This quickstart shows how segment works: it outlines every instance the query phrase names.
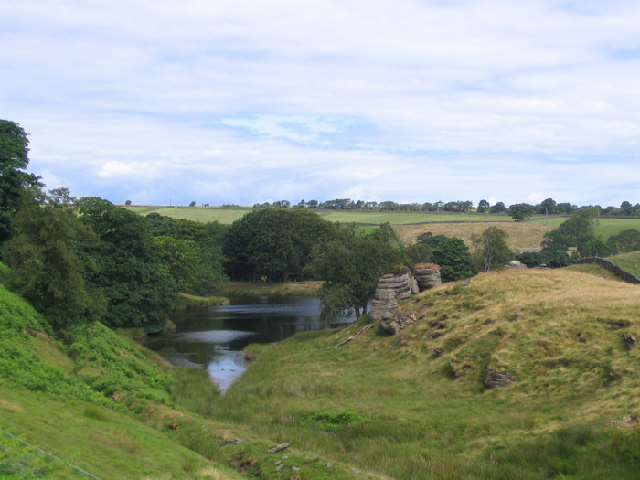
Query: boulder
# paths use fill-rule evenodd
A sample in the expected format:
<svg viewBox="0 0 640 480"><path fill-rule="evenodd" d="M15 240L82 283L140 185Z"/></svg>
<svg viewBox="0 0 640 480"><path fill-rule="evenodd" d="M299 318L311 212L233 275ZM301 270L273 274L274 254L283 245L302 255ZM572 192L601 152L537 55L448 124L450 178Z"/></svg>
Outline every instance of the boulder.
<svg viewBox="0 0 640 480"><path fill-rule="evenodd" d="M488 368L485 380L485 384L486 388L491 389L503 387L515 381L513 377L505 373L496 371Z"/></svg>

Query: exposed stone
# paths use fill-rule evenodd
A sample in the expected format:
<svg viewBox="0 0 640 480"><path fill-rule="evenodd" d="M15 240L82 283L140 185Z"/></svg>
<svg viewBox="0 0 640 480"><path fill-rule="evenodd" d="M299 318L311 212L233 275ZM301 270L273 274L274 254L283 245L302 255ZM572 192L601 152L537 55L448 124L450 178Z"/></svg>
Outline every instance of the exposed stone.
<svg viewBox="0 0 640 480"><path fill-rule="evenodd" d="M271 454L279 452L284 450L288 448L291 445L288 443L281 443L283 444L279 444L268 450L267 453Z"/></svg>
<svg viewBox="0 0 640 480"><path fill-rule="evenodd" d="M386 318L390 318L390 313L401 304L409 300L412 294L412 285L414 281L409 271L399 274L385 274L379 279L372 303L372 308L370 314L371 318L376 321Z"/></svg>
<svg viewBox="0 0 640 480"><path fill-rule="evenodd" d="M505 270L513 270L528 269L527 265L519 261L515 260L514 261L510 261L509 264L505 265Z"/></svg>
<svg viewBox="0 0 640 480"><path fill-rule="evenodd" d="M633 335L623 335L624 344L627 349L630 349L636 346L636 337Z"/></svg>
<svg viewBox="0 0 640 480"><path fill-rule="evenodd" d="M486 388L491 389L503 387L515 381L510 375L490 369L488 369L487 374L485 380L485 384Z"/></svg>
<svg viewBox="0 0 640 480"><path fill-rule="evenodd" d="M440 357L444 353L442 349L440 348L434 348L432 352L433 357L436 358Z"/></svg>
<svg viewBox="0 0 640 480"><path fill-rule="evenodd" d="M416 281L420 291L424 291L442 285L440 269L438 265L430 263L421 263L414 266Z"/></svg>

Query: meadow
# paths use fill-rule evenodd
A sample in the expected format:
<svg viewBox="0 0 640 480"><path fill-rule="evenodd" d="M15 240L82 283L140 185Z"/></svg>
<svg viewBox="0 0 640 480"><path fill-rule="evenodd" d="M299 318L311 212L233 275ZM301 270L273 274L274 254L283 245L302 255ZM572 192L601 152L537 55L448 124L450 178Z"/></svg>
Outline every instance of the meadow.
<svg viewBox="0 0 640 480"><path fill-rule="evenodd" d="M390 478L461 479L632 478L640 467L640 435L637 428L640 352L625 345L623 335L640 334L638 287L588 273L567 270L538 270L480 274L466 284L452 284L415 296L399 313L416 318L398 337L383 337L373 328L341 348L335 346L364 327L366 320L331 332L303 333L276 345L247 347L256 360L228 393L212 406L209 415L238 424L254 432ZM487 389L484 382L489 369L508 374L512 380L505 388Z"/></svg>

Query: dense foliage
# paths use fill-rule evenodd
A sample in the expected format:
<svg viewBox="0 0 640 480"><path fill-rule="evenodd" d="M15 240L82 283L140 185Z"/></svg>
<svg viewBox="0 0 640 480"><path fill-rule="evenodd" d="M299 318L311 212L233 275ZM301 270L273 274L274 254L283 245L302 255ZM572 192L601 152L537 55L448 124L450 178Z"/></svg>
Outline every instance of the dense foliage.
<svg viewBox="0 0 640 480"><path fill-rule="evenodd" d="M566 251L559 251L545 250L547 251L535 252L527 252L517 255L517 260L525 264L530 268L537 267L543 265L552 268L558 268L567 266L575 262L575 259L569 255Z"/></svg>
<svg viewBox="0 0 640 480"><path fill-rule="evenodd" d="M105 301L102 292L89 279L97 270L94 262L87 254L87 246L95 240L95 234L78 219L74 209L66 206L53 206L45 207L35 201L32 191L24 191L22 198L22 206L16 214L14 223L15 235L4 244L4 256L13 272L8 278L8 285L27 299L58 328L91 320L100 320L105 313Z"/></svg>
<svg viewBox="0 0 640 480"><path fill-rule="evenodd" d="M158 246L154 243L144 218L130 211L113 206L110 202L97 198L85 198L78 201L80 219L96 233L97 241L90 247L89 254L98 266L97 271L90 275L90 280L102 290L108 303L108 309L104 319L105 323L114 326L137 326L149 331L162 329L166 323L168 311L172 308L178 292L176 284L160 254Z"/></svg>
<svg viewBox="0 0 640 480"><path fill-rule="evenodd" d="M285 281L305 278L305 268L311 260L314 248L323 242L336 237L337 226L320 218L317 214L304 210L289 210L269 208L253 211L233 223L227 234L224 250L227 259L227 272L232 279L245 280Z"/></svg>
<svg viewBox="0 0 640 480"><path fill-rule="evenodd" d="M0 243L10 237L13 214L16 212L20 195L24 189L39 186L38 177L24 171L28 164L28 140L26 132L16 123L0 119Z"/></svg>
<svg viewBox="0 0 640 480"><path fill-rule="evenodd" d="M611 253L621 253L640 250L640 231L633 229L626 229L608 239L606 245Z"/></svg>
<svg viewBox="0 0 640 480"><path fill-rule="evenodd" d="M388 224L383 224L374 231L366 235L360 233L353 226L342 228L334 238L320 245L316 251L313 261L307 269L325 282L320 295L327 311L335 313L345 310L355 311L357 316L367 312L368 302L373 297L379 277L390 267L402 259L402 251L393 245L393 233Z"/></svg>
<svg viewBox="0 0 640 480"><path fill-rule="evenodd" d="M601 239L596 237L595 232L595 221L594 216L598 214L596 209L580 209L574 213L555 230L546 233L542 244L545 250L558 251L566 251L570 247L577 247L578 251L581 256L606 256L608 252L607 246Z"/></svg>
<svg viewBox="0 0 640 480"><path fill-rule="evenodd" d="M448 237L441 235L432 236L430 232L418 236L418 243L423 244L432 249L432 254L430 259L422 261L431 261L441 266L441 274L443 283L467 278L475 274L471 255L469 249L461 239L457 238Z"/></svg>

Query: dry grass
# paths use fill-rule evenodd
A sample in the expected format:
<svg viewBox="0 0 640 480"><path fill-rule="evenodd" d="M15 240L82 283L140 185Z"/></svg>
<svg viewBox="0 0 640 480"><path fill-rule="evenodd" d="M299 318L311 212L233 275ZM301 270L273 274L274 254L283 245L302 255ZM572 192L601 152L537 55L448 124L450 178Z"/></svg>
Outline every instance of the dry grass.
<svg viewBox="0 0 640 480"><path fill-rule="evenodd" d="M471 246L471 236L483 233L487 228L496 226L508 233L507 243L511 249L539 247L545 233L552 229L538 223L528 222L462 222L460 223L431 223L408 225L396 225L392 227L402 244L409 245L415 243L418 237L423 233L430 232L434 235L444 235L450 237L455 237L463 239L467 245Z"/></svg>

